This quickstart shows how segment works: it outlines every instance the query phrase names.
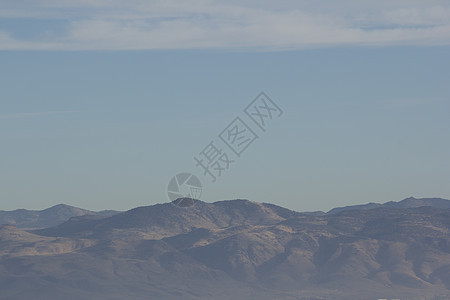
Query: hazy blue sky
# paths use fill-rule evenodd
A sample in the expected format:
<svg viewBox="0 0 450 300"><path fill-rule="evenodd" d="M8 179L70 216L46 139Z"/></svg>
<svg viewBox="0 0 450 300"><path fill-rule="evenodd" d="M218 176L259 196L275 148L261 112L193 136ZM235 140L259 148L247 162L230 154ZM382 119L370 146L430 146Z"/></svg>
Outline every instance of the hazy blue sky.
<svg viewBox="0 0 450 300"><path fill-rule="evenodd" d="M39 209L62 203L92 209L124 209L168 201L166 193L169 178L181 172L190 172L199 176L204 188L202 200L210 202L225 199L244 198L261 202L269 202L298 210L327 210L333 207L358 203L400 200L409 196L450 198L450 10L448 1L367 1L344 1L339 7L330 0L317 5L317 1L282 1L276 6L269 1L227 1L226 5L216 1L167 1L164 6L155 1L59 1L57 6L51 1L6 1L0 4L0 79L0 211L21 208ZM214 184L204 176L193 160L236 116L244 116L243 108L263 90L283 109L284 114L269 125L266 134L256 130L259 137Z"/></svg>

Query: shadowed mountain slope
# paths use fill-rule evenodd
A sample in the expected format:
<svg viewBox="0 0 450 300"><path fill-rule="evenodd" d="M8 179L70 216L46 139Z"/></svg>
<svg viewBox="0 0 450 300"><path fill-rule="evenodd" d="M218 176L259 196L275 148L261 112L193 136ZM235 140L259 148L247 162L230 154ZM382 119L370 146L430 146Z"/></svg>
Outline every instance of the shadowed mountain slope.
<svg viewBox="0 0 450 300"><path fill-rule="evenodd" d="M450 209L422 206L410 208L385 206L372 209L354 209L319 216L298 213L270 204L264 204L242 200L211 203L196 201L192 207L181 208L170 203L138 208L107 218L88 216L75 217L57 227L27 232L12 226L0 226L0 299L18 300L27 299L112 299L273 299L431 299L450 299Z"/></svg>
<svg viewBox="0 0 450 300"><path fill-rule="evenodd" d="M371 203L360 205L348 206L335 208L329 211L328 214L332 214L337 213L348 210L360 210L364 209L364 210L376 208L380 207L403 208L411 208L427 206L433 207L437 208L450 209L450 200L439 198L423 198L419 199L411 197L398 202L391 201L383 204L377 203Z"/></svg>
<svg viewBox="0 0 450 300"><path fill-rule="evenodd" d="M20 209L12 211L0 211L0 225L5 224L14 225L20 228L42 228L55 226L67 221L68 220L73 217L88 215L94 215L108 217L118 213L117 211L108 210L108 211L95 212L78 208L62 204L60 204L41 211Z"/></svg>
<svg viewBox="0 0 450 300"><path fill-rule="evenodd" d="M264 225L275 224L291 216L297 215L298 213L273 205L269 205L243 200L223 201L212 203L207 203L196 200L192 207L184 208L168 203L138 208L104 219L97 219L88 217L74 218L56 227L35 231L37 234L52 236L100 237L109 235L118 236L122 233L138 232L152 238L161 238L191 231L196 228L205 228L216 229L239 225Z"/></svg>

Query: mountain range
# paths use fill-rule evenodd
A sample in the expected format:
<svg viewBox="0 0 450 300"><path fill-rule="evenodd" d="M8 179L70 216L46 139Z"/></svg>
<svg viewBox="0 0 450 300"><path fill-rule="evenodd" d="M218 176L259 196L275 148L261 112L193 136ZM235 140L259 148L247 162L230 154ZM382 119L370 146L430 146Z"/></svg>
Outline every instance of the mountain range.
<svg viewBox="0 0 450 300"><path fill-rule="evenodd" d="M382 207L389 208L411 208L427 206L436 207L434 208L450 209L450 201L445 199L439 198L423 198L419 199L412 197L410 197L398 202L390 201L382 204L376 203L370 203L366 204L349 206L334 208L327 213L332 214L344 211L351 210L364 210Z"/></svg>
<svg viewBox="0 0 450 300"><path fill-rule="evenodd" d="M37 299L53 300L110 299L213 299L337 299L450 299L450 201L443 199L421 199L409 198L402 201L332 209L329 213L307 213L297 212L274 205L243 200L222 201L211 203L193 200L192 206L182 207L169 203L136 208L125 212L106 215L87 213L68 214L65 222L51 226L27 226L26 230L10 224L0 226L0 299L10 300Z"/></svg>
<svg viewBox="0 0 450 300"><path fill-rule="evenodd" d="M0 210L0 224L7 224L14 225L20 228L44 228L58 225L74 217L86 215L91 215L105 217L111 216L120 212L108 210L97 212L91 211L63 204L59 204L44 210L33 210L19 209L12 211L4 211Z"/></svg>

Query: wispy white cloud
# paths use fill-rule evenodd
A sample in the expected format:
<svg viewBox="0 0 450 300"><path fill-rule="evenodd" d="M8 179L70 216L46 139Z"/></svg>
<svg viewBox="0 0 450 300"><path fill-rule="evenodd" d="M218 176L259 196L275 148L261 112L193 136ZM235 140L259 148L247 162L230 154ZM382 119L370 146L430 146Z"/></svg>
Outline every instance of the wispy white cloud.
<svg viewBox="0 0 450 300"><path fill-rule="evenodd" d="M36 117L54 115L58 115L65 114L83 112L81 111L49 111L45 112L40 112L22 113L2 114L0 114L0 119L20 119L25 118Z"/></svg>
<svg viewBox="0 0 450 300"><path fill-rule="evenodd" d="M249 1L186 0L182 1L168 0L163 1L119 0L64 0L60 1L40 0L23 0L19 6L16 1L6 0L0 6L0 18L5 19L5 25L11 19L27 21L30 27L35 20L58 20L64 24L64 28L53 28L53 34L43 34L36 28L31 28L36 31L35 38L20 38L14 34L14 28L4 29L0 33L0 49L7 50L15 49L30 50L127 50L150 49L184 49L207 48L268 50L299 49L311 47L386 45L450 45L450 5L449 1L433 0L422 1L410 0L400 0L396 1L380 0L355 1L351 0L337 1L333 0L313 1L300 0L258 1Z"/></svg>

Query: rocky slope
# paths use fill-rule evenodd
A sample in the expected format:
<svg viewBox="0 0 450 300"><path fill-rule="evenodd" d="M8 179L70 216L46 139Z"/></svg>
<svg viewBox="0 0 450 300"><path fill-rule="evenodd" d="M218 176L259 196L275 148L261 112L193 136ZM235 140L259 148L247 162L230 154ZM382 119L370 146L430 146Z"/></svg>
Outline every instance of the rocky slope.
<svg viewBox="0 0 450 300"><path fill-rule="evenodd" d="M354 209L326 215L311 215L294 212L271 204L264 204L242 200L208 203L196 201L192 207L183 208L169 203L137 208L108 218L89 216L76 217L56 227L28 232L12 226L3 226L0 230L0 299L137 299L388 299L450 299L450 209L422 206L409 208L399 207L379 207L372 209Z"/></svg>

